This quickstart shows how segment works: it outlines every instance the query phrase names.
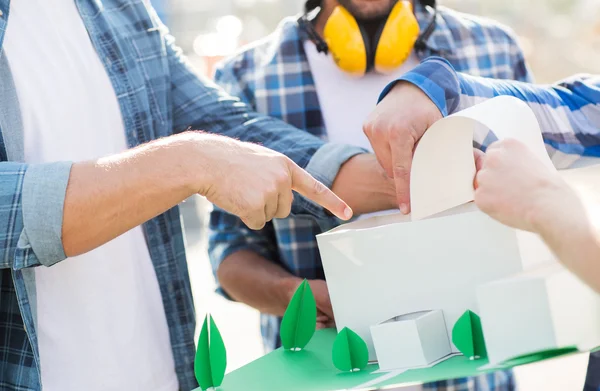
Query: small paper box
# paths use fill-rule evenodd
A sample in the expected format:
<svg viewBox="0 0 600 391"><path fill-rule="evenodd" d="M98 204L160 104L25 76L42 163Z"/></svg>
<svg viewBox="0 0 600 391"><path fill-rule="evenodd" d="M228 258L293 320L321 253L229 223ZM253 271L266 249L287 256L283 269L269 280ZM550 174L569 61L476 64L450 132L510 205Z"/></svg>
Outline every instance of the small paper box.
<svg viewBox="0 0 600 391"><path fill-rule="evenodd" d="M511 277L485 284L479 288L477 294L482 325L489 360L492 365L509 359L543 350L575 346L585 350L600 345L600 296L561 265L552 263Z"/></svg>
<svg viewBox="0 0 600 391"><path fill-rule="evenodd" d="M492 129L498 138L513 137L527 143L545 165L552 165L545 149L537 120L527 105L515 98L498 97L440 120L430 127L416 147L411 172L410 188L412 216L393 215L377 216L343 225L317 236L318 243L338 330L348 326L364 339L369 349L369 360L377 359L371 336L370 327L398 315L434 309L443 311L448 335L451 335L452 326L467 308L477 312L476 289L479 285L523 271L524 255L533 258L526 263L539 262L540 255L550 256L548 250L540 252L540 239L529 233L525 234L498 223L477 209L472 202L474 195L473 181L475 170L472 145L473 138ZM526 254L522 253L523 245L530 246ZM454 352L459 351L451 344Z"/></svg>
<svg viewBox="0 0 600 391"><path fill-rule="evenodd" d="M450 344L442 311L434 310L413 313L395 317L370 328L375 350L377 354L380 369L386 371L396 369L428 365L451 353Z"/></svg>

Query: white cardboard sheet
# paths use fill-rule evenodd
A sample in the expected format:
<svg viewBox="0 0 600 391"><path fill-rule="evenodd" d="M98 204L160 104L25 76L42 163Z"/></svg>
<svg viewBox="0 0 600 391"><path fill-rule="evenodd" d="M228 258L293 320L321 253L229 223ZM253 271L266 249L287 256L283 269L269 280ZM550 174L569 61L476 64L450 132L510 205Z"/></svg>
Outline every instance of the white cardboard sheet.
<svg viewBox="0 0 600 391"><path fill-rule="evenodd" d="M411 173L411 185L410 189L412 214L412 220L416 221L473 200L474 196L473 180L475 175L475 166L472 147L473 135L486 134L490 129L498 139L514 138L526 144L538 158L549 167L553 167L544 145L539 125L533 113L526 104L513 97L498 97L442 119L431 126L421 139L415 151Z"/></svg>
<svg viewBox="0 0 600 391"><path fill-rule="evenodd" d="M473 202L473 180L475 172L472 145L473 135L492 128L498 138L514 137L526 143L546 164L551 165L543 144L539 127L531 110L522 102L514 98L499 97L441 120L430 128L416 148L411 174L411 192L412 216L393 215L377 216L347 224L317 236L338 330L348 327L358 333L368 344L370 360L377 360L370 332L370 327L393 317L418 311L443 310L449 336L456 320L468 309L477 312L476 290L478 286L520 272L523 267L516 231L495 221L477 209Z"/></svg>

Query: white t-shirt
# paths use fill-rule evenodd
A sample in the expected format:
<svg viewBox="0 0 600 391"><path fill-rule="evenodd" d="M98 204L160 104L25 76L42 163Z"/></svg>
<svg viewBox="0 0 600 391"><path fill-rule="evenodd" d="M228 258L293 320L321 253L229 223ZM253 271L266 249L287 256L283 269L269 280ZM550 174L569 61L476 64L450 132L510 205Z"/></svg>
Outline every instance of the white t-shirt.
<svg viewBox="0 0 600 391"><path fill-rule="evenodd" d="M387 85L418 65L419 61L413 50L405 62L400 67L390 74L380 74L372 71L361 77L352 76L338 68L331 57L318 52L314 44L310 41L306 41L304 46L314 80L321 110L323 116L329 142L355 145L373 151L368 139L364 134L362 126L370 113L375 109L379 95ZM371 216L399 212L395 209L389 211L379 212L360 216L364 218Z"/></svg>
<svg viewBox="0 0 600 391"><path fill-rule="evenodd" d="M341 143L359 146L372 152L372 147L363 132L362 125L370 113L375 109L379 95L387 85L418 65L419 61L413 51L407 60L391 74L381 74L374 72L370 72L361 77L352 76L338 68L331 57L318 52L313 42L305 41L304 46L315 84L319 101L327 132L328 140L333 143Z"/></svg>
<svg viewBox="0 0 600 391"><path fill-rule="evenodd" d="M40 267L35 272L37 293L38 331L43 391L103 391L140 390L173 391L178 389L167 323L157 279L141 228L137 227L106 244L86 254L68 259L50 268ZM11 2L10 19L4 42L4 47L14 78L23 118L25 155L26 162L37 163L65 160L82 161L120 152L127 148L124 127L117 99L107 74L91 42L73 0L23 0Z"/></svg>

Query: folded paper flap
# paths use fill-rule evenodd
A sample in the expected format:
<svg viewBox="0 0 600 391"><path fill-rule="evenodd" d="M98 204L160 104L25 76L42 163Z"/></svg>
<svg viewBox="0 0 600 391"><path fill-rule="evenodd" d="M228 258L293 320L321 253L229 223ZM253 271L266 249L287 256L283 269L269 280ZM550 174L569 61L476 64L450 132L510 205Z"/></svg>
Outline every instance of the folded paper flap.
<svg viewBox="0 0 600 391"><path fill-rule="evenodd" d="M499 139L514 138L524 143L548 166L553 167L546 151L538 122L533 112L524 102L512 97L497 97L437 121L427 130L415 149L410 176L410 185L412 220L416 221L473 200L474 196L473 182L475 170L472 146L475 135L483 139L490 131Z"/></svg>
<svg viewBox="0 0 600 391"><path fill-rule="evenodd" d="M474 133L474 138L482 144L489 129L499 140L510 138L516 139L527 145L535 155L545 164L550 168L554 168L545 146L539 124L532 109L524 102L514 97L506 96L499 96L472 107L451 115L458 117L465 117L477 121L480 125L485 127L486 133Z"/></svg>
<svg viewBox="0 0 600 391"><path fill-rule="evenodd" d="M459 117L447 117L433 124L425 133L416 147L413 159L410 178L410 188L412 215L412 220L416 221L453 207L473 200L474 195L473 180L475 173L475 165L472 148L473 132L473 121Z"/></svg>
<svg viewBox="0 0 600 391"><path fill-rule="evenodd" d="M415 320L422 317L423 316L428 314L431 313L431 310L421 310L423 311L418 311L400 315L390 318L380 323L382 324L403 321Z"/></svg>

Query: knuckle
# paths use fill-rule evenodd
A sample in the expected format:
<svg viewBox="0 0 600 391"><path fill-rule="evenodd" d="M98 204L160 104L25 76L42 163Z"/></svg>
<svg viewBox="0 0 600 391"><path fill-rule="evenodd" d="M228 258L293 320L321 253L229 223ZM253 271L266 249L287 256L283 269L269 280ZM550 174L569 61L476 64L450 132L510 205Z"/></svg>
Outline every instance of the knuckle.
<svg viewBox="0 0 600 391"><path fill-rule="evenodd" d="M248 217L245 219L243 219L244 222L248 227L249 228L253 230L258 230L262 229L265 225L266 223L264 219L263 218L253 217Z"/></svg>
<svg viewBox="0 0 600 391"><path fill-rule="evenodd" d="M414 139L413 135L414 133L412 126L405 123L400 123L395 126L395 128L388 131L390 141L400 144L401 143L409 143Z"/></svg>
<svg viewBox="0 0 600 391"><path fill-rule="evenodd" d="M324 184L316 180L313 183L313 190L315 194L320 195L321 195L327 192L328 189L327 188Z"/></svg>
<svg viewBox="0 0 600 391"><path fill-rule="evenodd" d="M410 173L408 169L406 167L402 166L394 166L393 168L393 172L394 178L409 178Z"/></svg>
<svg viewBox="0 0 600 391"><path fill-rule="evenodd" d="M266 204L266 196L263 192L263 194L254 197L248 200L247 205L249 215L250 214L263 211Z"/></svg>
<svg viewBox="0 0 600 391"><path fill-rule="evenodd" d="M291 212L291 205L288 205L283 207L278 210L276 215L274 216L277 218L285 218L289 216Z"/></svg>
<svg viewBox="0 0 600 391"><path fill-rule="evenodd" d="M373 134L374 129L374 125L372 120L369 117L363 124L362 130L363 128L363 133L368 136L372 134Z"/></svg>
<svg viewBox="0 0 600 391"><path fill-rule="evenodd" d="M291 181L291 177L287 171L281 171L275 176L275 180L278 187L285 186L289 185Z"/></svg>
<svg viewBox="0 0 600 391"><path fill-rule="evenodd" d="M263 207L268 201L268 200L279 193L277 184L273 183L265 188L264 193L262 199Z"/></svg>

